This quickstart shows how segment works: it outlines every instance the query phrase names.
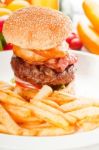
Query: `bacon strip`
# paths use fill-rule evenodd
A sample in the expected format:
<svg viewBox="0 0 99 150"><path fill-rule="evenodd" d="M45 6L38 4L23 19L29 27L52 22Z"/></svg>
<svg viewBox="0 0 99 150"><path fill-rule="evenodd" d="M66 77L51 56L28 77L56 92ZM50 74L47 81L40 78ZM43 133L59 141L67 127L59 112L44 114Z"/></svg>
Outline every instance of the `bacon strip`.
<svg viewBox="0 0 99 150"><path fill-rule="evenodd" d="M46 62L45 65L49 67L50 68L54 69L55 70L58 72L62 72L70 65L72 65L76 63L77 61L77 57L75 55L71 54L67 56L66 56L63 58L55 59L51 59Z"/></svg>

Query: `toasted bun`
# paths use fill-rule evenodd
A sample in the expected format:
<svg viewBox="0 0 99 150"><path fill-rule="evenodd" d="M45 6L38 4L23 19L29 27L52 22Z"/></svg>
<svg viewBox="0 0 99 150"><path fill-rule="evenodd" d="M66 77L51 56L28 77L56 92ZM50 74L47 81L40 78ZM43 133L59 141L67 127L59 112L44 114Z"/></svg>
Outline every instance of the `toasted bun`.
<svg viewBox="0 0 99 150"><path fill-rule="evenodd" d="M3 34L7 42L18 46L23 48L34 49L38 50L38 49L42 50L49 49L55 47L61 43L67 37L71 30L71 22L69 18L65 16L60 12L52 9L37 7L34 6L34 7L25 8L17 11L18 12L13 13L9 18L4 24L3 30Z"/></svg>

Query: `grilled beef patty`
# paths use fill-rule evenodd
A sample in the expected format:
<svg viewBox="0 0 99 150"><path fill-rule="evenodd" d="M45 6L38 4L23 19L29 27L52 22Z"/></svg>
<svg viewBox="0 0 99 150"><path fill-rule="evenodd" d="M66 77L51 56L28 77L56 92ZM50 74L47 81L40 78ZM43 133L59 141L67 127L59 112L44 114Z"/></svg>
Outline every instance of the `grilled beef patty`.
<svg viewBox="0 0 99 150"><path fill-rule="evenodd" d="M62 71L58 72L56 70L49 67L44 64L30 64L26 62L22 59L16 56L13 56L11 61L11 65L13 69L15 76L19 78L24 81L28 82L32 84L38 84L42 86L46 84L52 86L60 85L65 84L65 85L70 83L74 78L74 69L73 71L74 65L72 64L67 66L63 72Z"/></svg>

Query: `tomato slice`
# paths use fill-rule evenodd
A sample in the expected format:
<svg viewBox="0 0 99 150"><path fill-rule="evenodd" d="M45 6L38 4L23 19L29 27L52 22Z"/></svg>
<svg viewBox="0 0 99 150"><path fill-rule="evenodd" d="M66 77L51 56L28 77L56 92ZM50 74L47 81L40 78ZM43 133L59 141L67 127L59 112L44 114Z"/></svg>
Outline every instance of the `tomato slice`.
<svg viewBox="0 0 99 150"><path fill-rule="evenodd" d="M33 88L40 89L41 87L41 86L36 84L32 84L31 86L27 84L17 81L16 80L16 85L17 85L23 88L28 89L35 89Z"/></svg>

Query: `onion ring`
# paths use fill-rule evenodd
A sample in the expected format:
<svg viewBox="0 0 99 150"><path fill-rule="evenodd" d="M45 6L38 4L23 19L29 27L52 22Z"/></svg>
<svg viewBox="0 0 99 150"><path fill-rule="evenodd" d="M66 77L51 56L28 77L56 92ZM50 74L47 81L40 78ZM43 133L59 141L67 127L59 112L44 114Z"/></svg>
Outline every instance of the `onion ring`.
<svg viewBox="0 0 99 150"><path fill-rule="evenodd" d="M47 60L47 58L45 57L43 57L35 53L31 50L27 49L24 49L14 45L13 47L13 51L15 55L21 58L31 64L34 62L43 62Z"/></svg>

